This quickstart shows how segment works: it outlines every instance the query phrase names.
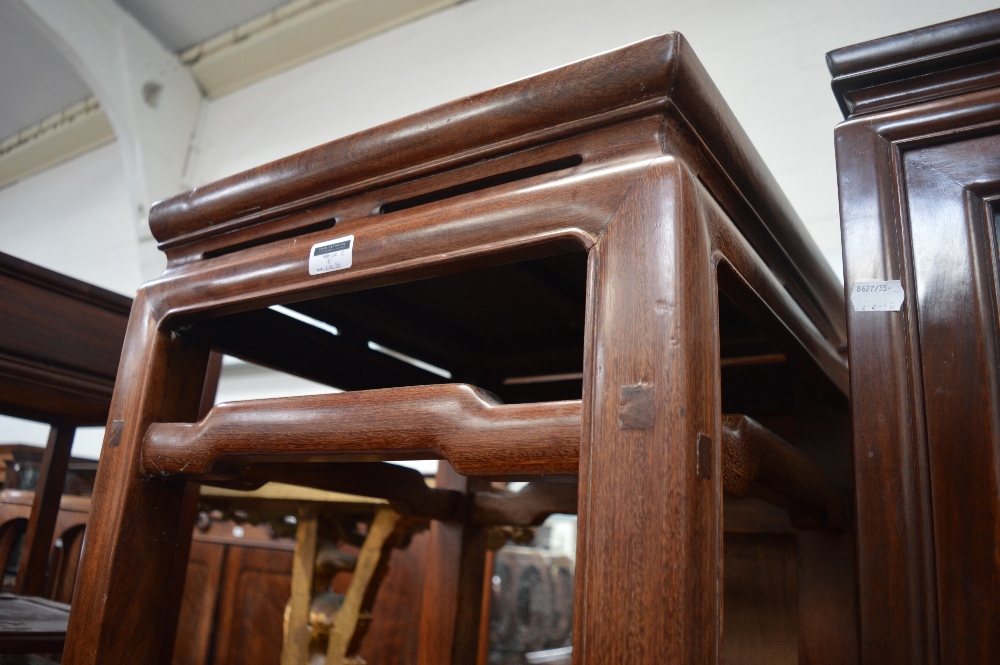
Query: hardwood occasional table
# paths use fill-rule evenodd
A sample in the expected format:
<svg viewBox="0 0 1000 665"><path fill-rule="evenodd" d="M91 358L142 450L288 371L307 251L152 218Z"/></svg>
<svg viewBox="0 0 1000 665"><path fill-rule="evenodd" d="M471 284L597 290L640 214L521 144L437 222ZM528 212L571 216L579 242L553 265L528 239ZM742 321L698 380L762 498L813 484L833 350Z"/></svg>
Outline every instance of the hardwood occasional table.
<svg viewBox="0 0 1000 665"><path fill-rule="evenodd" d="M184 570L193 515L185 487L190 481L236 487L272 480L337 489L351 484L403 500L431 520L419 636L419 664L474 663L479 649L485 530L476 520L493 479L528 478L577 483L579 524L572 642L576 663L687 663L741 661L856 660L853 521L843 497L852 496L843 290L683 37L670 33L438 107L182 194L153 207L149 223L169 261L165 274L140 289L133 308L94 494L91 524L70 620L64 664L151 663L169 660L181 593L168 572ZM213 349L341 388L348 392L217 405L200 418L199 397ZM388 478L383 460L443 458L434 493ZM722 568L725 524L725 557L736 556L735 578ZM723 495L749 498L724 511Z"/></svg>
<svg viewBox="0 0 1000 665"><path fill-rule="evenodd" d="M864 294L848 311L857 493L862 654L865 663L1000 662L1000 361L998 341L998 202L1000 198L1000 11L993 11L833 51L828 56L834 91L847 120L835 129L846 277L851 299L874 281L889 283L896 293L883 311L866 309Z"/></svg>

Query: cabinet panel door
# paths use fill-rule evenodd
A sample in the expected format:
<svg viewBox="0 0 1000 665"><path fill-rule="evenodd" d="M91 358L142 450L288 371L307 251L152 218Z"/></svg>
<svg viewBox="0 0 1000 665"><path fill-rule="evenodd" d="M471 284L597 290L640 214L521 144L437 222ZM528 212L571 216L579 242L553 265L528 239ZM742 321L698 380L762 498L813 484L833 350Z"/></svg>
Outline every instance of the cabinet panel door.
<svg viewBox="0 0 1000 665"><path fill-rule="evenodd" d="M173 658L173 665L208 665L215 614L219 593L220 579L227 546L216 543L200 542L196 540L192 542Z"/></svg>
<svg viewBox="0 0 1000 665"><path fill-rule="evenodd" d="M290 595L293 552L285 549L231 546L223 578L219 618L216 634L214 665L278 665L282 646L284 609Z"/></svg>
<svg viewBox="0 0 1000 665"><path fill-rule="evenodd" d="M995 202L1000 198L1000 136L992 135L912 150L903 154L912 251L926 435L932 509L937 611L942 661L994 662L1000 651L1000 564L1000 355L998 351Z"/></svg>

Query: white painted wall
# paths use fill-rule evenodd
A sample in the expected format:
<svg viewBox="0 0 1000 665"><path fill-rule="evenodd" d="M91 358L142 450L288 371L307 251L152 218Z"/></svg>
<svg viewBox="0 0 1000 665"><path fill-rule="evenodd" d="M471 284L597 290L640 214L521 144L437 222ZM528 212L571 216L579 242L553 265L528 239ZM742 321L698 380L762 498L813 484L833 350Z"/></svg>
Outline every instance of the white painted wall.
<svg viewBox="0 0 1000 665"><path fill-rule="evenodd" d="M837 273L841 273L840 238L832 131L841 118L830 89L824 56L827 50L993 8L984 0L714 0L472 0L348 47L218 99L204 102L184 183L193 187L416 111L653 35L677 29L685 34ZM138 243L129 225L129 202L119 150L113 143L0 191L0 250L128 295L140 284ZM244 398L300 392L309 387L242 369L224 373L220 397ZM0 420L0 442L23 437L44 444L44 429Z"/></svg>
<svg viewBox="0 0 1000 665"><path fill-rule="evenodd" d="M132 226L129 200L121 157L116 143L111 143L79 156L0 190L0 251L108 289L131 296L141 284L135 234Z"/></svg>

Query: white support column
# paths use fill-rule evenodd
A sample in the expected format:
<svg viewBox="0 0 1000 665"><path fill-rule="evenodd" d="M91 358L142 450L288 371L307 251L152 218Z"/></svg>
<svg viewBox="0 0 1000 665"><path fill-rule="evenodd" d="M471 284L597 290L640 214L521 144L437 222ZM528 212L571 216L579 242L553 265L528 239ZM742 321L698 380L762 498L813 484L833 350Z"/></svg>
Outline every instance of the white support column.
<svg viewBox="0 0 1000 665"><path fill-rule="evenodd" d="M183 190L182 179L189 148L199 115L202 91L190 71L141 24L112 0L13 0L27 9L26 13L76 69L100 102L114 129L122 154L138 242L139 259L143 278L149 279L161 274L164 263L148 228L148 211L152 203Z"/></svg>

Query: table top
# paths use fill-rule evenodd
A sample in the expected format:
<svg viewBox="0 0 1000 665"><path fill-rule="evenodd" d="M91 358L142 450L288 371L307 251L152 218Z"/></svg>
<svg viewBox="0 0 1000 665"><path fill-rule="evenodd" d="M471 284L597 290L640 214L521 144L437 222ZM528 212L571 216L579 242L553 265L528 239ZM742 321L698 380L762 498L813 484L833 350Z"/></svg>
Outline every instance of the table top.
<svg viewBox="0 0 1000 665"><path fill-rule="evenodd" d="M103 425L106 421L132 301L126 297L66 276L5 254L0 253L0 373L0 413L41 422L64 422L74 425Z"/></svg>
<svg viewBox="0 0 1000 665"><path fill-rule="evenodd" d="M719 167L730 184L754 210L754 215L736 220L746 234L771 247L756 247L766 258L771 248L808 289L838 330L843 328L843 288L683 35L669 32L390 122L194 189L157 203L150 211L150 229L172 265L187 264L193 258L208 258L249 247L268 237L288 237L289 214L304 213L310 225L327 223L333 214L339 227L344 220L337 210L324 211L331 203L436 174L585 134L592 136L628 121L660 116L676 129L668 130L653 122L664 152L675 150L663 135L675 131L696 135L698 155L676 155L694 162L708 157ZM575 155L583 161L575 166L550 162L532 167L591 169L585 149ZM382 200L374 213L371 208L356 213L368 217L391 213ZM418 205L430 194L423 192L397 204ZM492 175L464 185L486 186ZM432 195L451 195L455 187Z"/></svg>
<svg viewBox="0 0 1000 665"><path fill-rule="evenodd" d="M542 200L517 210L465 210L519 186L527 193L541 187L641 171L639 167L665 155L688 164L732 218L734 224L829 342L837 348L846 340L843 288L684 37L674 33L658 36L455 101L293 155L159 202L150 211L150 228L169 260L165 274L142 288L162 326L189 325L204 321L217 350L346 391L448 382L469 383L492 392L506 403L579 399L582 389L588 255L579 244L542 245L543 235L522 255L492 253L494 264L465 269L453 262L418 275L394 276L383 286L358 290L342 283L306 300L298 286L284 298L284 313L259 308L238 294L265 272L271 290L304 260L310 243L349 233L369 251L387 252L394 244L413 246L414 238L369 237L365 234L394 233L405 224L419 225L421 238L436 238L440 258L455 256L473 228L501 227L500 215L591 221L608 219L593 200L541 214ZM725 302L719 304L725 329L721 342L724 359L775 352L734 307ZM451 205L464 211L449 231L433 232L440 211ZM220 298L238 300L203 318ZM507 251L499 234L489 241Z"/></svg>

